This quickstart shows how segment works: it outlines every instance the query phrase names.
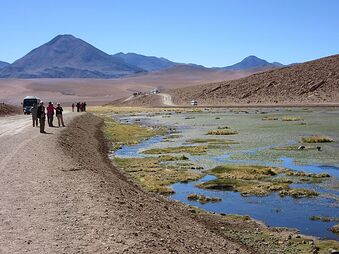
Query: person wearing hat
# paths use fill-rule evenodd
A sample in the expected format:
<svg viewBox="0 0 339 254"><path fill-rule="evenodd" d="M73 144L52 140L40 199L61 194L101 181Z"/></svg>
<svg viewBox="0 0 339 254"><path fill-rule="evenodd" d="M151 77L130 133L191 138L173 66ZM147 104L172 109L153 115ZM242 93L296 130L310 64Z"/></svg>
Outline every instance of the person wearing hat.
<svg viewBox="0 0 339 254"><path fill-rule="evenodd" d="M61 124L64 128L65 127L63 119L63 109L60 105L60 103L57 103L57 107L55 108L57 120L58 120L58 124L59 128Z"/></svg>
<svg viewBox="0 0 339 254"><path fill-rule="evenodd" d="M43 101L41 101L40 104L37 109L37 118L39 119L40 129L40 133L46 133L45 130L45 121L46 117L45 108L43 104Z"/></svg>

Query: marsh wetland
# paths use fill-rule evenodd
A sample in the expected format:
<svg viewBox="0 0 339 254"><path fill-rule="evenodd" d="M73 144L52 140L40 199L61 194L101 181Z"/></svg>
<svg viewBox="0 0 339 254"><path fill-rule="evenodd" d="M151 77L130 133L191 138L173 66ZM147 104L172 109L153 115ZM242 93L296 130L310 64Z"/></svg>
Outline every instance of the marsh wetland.
<svg viewBox="0 0 339 254"><path fill-rule="evenodd" d="M250 109L163 109L158 111L145 109L138 112L121 112L112 114L112 118L120 124L127 126L142 126L153 133L147 132L145 139L137 144L130 143L119 147L115 147L114 156L116 164L128 173L143 187L151 191L166 195L170 198L214 213L247 215L270 226L295 228L303 234L328 239L339 240L339 236L336 231L339 215L339 108L252 108Z"/></svg>

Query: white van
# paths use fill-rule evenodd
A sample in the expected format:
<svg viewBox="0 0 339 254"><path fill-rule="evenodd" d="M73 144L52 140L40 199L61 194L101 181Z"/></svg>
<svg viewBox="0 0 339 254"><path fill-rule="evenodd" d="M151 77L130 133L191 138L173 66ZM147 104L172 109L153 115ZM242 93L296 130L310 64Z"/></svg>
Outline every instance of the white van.
<svg viewBox="0 0 339 254"><path fill-rule="evenodd" d="M22 104L23 108L23 113L26 114L31 114L31 110L34 104L38 104L36 105L38 106L40 102L40 98L39 98L35 96L26 96L23 100Z"/></svg>
<svg viewBox="0 0 339 254"><path fill-rule="evenodd" d="M199 103L195 100L192 100L191 103L192 106L197 106L198 104Z"/></svg>

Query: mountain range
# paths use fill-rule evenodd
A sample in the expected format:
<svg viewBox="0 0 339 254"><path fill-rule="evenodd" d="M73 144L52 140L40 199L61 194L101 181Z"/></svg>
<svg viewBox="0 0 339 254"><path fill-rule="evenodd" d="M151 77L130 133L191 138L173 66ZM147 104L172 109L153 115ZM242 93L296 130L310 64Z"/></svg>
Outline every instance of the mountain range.
<svg viewBox="0 0 339 254"><path fill-rule="evenodd" d="M177 63L171 61L165 58L161 57L160 58L152 56L146 56L134 53L128 53L126 54L121 52L114 55L112 56L118 58L131 65L133 65L150 72L152 71L156 71L167 68L171 67L177 64Z"/></svg>
<svg viewBox="0 0 339 254"><path fill-rule="evenodd" d="M4 62L0 62L0 78L87 78L108 79L157 71L165 69L177 68L178 65L181 68L188 68L196 70L209 69L216 69L192 64L183 64L174 62L162 57L146 56L134 53L119 53L112 55L106 53L84 41L71 35L58 35L50 41L34 49L24 56L11 64ZM254 69L261 69L276 68L284 65L276 62L270 63L255 56L249 56L238 63L230 66L218 68L219 69L234 71Z"/></svg>
<svg viewBox="0 0 339 254"><path fill-rule="evenodd" d="M0 69L8 65L9 65L9 63L1 61L0 62Z"/></svg>
<svg viewBox="0 0 339 254"><path fill-rule="evenodd" d="M253 55L252 55L245 58L240 62L230 66L224 67L221 69L230 70L241 70L257 68L272 68L283 67L284 65L280 63L276 62L274 62L270 63L265 60L259 58Z"/></svg>

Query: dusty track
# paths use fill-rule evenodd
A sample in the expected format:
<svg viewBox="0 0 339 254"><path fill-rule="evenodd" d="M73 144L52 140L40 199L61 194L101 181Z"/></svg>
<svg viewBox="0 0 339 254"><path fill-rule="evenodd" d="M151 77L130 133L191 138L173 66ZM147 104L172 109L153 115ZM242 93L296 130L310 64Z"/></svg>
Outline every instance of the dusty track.
<svg viewBox="0 0 339 254"><path fill-rule="evenodd" d="M153 253L249 253L243 247L226 239L215 233L204 223L194 219L190 211L182 205L143 191L111 165L106 155L107 147L100 130L101 120L89 114L85 114L75 119L66 129L48 128L49 135L41 135L36 128L30 127L30 119L23 116L1 119L1 124L8 124L4 130L1 126L0 143L1 154L0 175L0 192L2 193L0 201L0 253ZM76 114L69 114L66 118L67 124Z"/></svg>
<svg viewBox="0 0 339 254"><path fill-rule="evenodd" d="M173 104L172 96L168 94L162 93L158 94L162 97L162 101L163 105L168 106L175 106L174 102Z"/></svg>

